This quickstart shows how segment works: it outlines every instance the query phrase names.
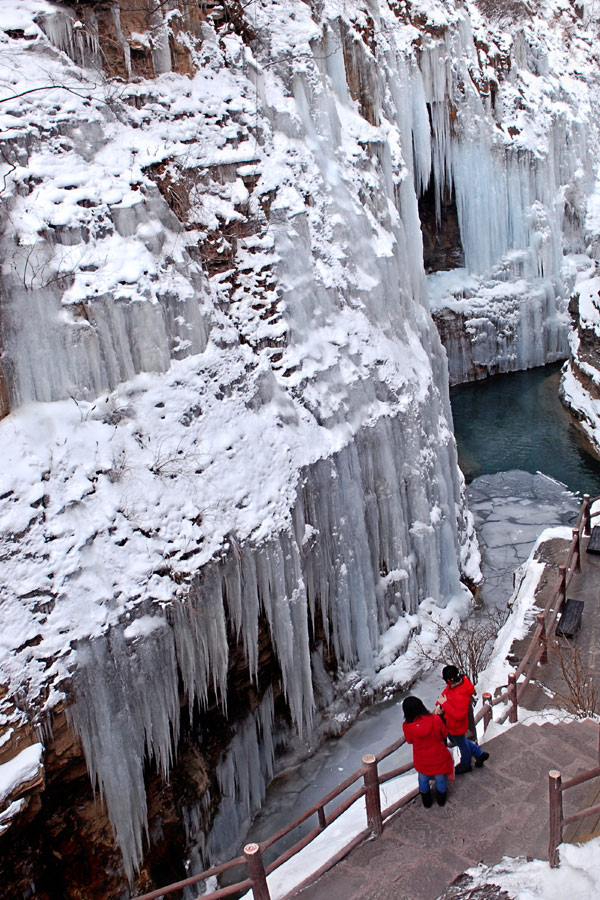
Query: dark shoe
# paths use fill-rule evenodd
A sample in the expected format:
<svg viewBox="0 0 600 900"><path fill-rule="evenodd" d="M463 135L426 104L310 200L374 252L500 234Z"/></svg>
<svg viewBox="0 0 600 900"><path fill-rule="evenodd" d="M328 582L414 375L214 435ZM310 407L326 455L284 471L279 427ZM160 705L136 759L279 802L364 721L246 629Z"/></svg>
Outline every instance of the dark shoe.
<svg viewBox="0 0 600 900"><path fill-rule="evenodd" d="M478 769L479 768L483 767L484 764L487 759L489 759L489 753L488 753L484 751L480 756L475 759L475 765Z"/></svg>
<svg viewBox="0 0 600 900"><path fill-rule="evenodd" d="M432 796L431 789L425 793L420 793L424 808L430 808L432 805L433 799L432 801Z"/></svg>
<svg viewBox="0 0 600 900"><path fill-rule="evenodd" d="M445 792L441 792L437 791L436 794L437 803L441 808L445 805L447 798L447 791Z"/></svg>
<svg viewBox="0 0 600 900"><path fill-rule="evenodd" d="M459 763L454 770L456 776L462 774L473 771L470 764Z"/></svg>

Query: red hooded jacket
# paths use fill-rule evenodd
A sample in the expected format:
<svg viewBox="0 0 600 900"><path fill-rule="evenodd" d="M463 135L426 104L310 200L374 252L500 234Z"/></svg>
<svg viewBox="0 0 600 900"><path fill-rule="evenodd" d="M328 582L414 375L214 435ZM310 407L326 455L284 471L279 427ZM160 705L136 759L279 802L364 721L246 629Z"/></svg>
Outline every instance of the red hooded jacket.
<svg viewBox="0 0 600 900"><path fill-rule="evenodd" d="M445 740L448 733L445 725L440 716L432 713L418 718L411 723L403 723L403 731L407 742L413 745L413 758L415 769L420 773L431 776L444 774L453 775L453 757L445 744Z"/></svg>
<svg viewBox="0 0 600 900"><path fill-rule="evenodd" d="M473 683L464 675L460 684L453 686L448 684L442 692L445 699L442 705L446 725L450 735L463 735L469 730L468 712L472 697L475 691Z"/></svg>

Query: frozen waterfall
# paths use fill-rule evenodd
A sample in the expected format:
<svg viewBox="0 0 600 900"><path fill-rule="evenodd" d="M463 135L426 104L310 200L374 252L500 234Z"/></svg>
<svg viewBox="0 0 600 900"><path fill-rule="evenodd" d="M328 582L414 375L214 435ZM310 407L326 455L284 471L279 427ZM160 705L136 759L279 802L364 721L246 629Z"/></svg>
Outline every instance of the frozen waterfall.
<svg viewBox="0 0 600 900"><path fill-rule="evenodd" d="M76 700L69 709L70 718L82 739L92 779L104 798L130 878L141 857L143 835L147 826L144 780L145 761L154 761L157 770L167 777L179 730L178 680L180 676L190 709L198 706L200 716L212 697L227 706L228 629L240 637L252 677L257 675L259 615L266 616L288 706L298 733L309 733L314 709L310 632L318 609L340 665L358 667L366 677L372 672L380 634L405 614L414 613L425 596L447 597L459 595L454 497L448 496L446 487L455 462L453 441L435 450L417 408L412 405L403 418L382 420L360 432L352 445L304 472L293 514L293 528L259 547L233 544L221 562L204 566L185 597L170 606L167 617L154 613L110 630L107 636L79 644L73 677ZM256 798L272 765L272 711L261 718L259 745L251 758L256 765L247 778L222 775L229 804L235 803L243 820L257 808ZM229 750L228 767L236 753L249 752L249 744ZM215 837L208 841L207 852L213 852L222 840Z"/></svg>
<svg viewBox="0 0 600 900"><path fill-rule="evenodd" d="M482 64L483 47L476 46L468 19L461 17L458 27L425 44L418 68L413 68L414 94L420 106L414 136L416 185L421 194L432 180L438 226L442 230L441 199L444 193L454 198L465 267L465 273L436 273L432 288L432 308L447 351L451 384L503 371L512 371L552 362L567 355L566 299L573 282L564 269L563 250L584 251L583 223L585 199L593 180L592 136L583 119L565 101L566 92L551 80L533 128L514 107L514 84L521 71L528 80L548 71L549 61L539 46L536 57L522 34L515 34L511 58L512 71L506 85L498 84L492 68L501 51L488 47L487 70Z"/></svg>

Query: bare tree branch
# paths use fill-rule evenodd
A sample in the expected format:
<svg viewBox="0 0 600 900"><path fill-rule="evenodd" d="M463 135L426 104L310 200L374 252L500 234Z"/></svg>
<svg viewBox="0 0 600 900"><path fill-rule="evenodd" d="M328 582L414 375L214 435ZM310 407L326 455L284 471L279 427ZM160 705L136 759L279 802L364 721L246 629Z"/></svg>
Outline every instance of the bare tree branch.
<svg viewBox="0 0 600 900"><path fill-rule="evenodd" d="M56 90L64 90L77 96L83 99L89 99L89 95L81 93L74 88L61 84L50 84L28 89L18 93L5 97L0 98L0 102L7 102L39 91ZM94 84L90 87L95 88L98 86Z"/></svg>
<svg viewBox="0 0 600 900"><path fill-rule="evenodd" d="M594 670L582 657L582 653L578 644L567 641L563 643L555 639L550 645L550 649L558 661L566 689L566 693L555 692L555 697L559 705L565 710L578 718L585 718L598 715L600 708Z"/></svg>
<svg viewBox="0 0 600 900"><path fill-rule="evenodd" d="M505 622L509 614L508 610L493 610L478 614L456 629L438 622L439 640L434 647L426 647L417 637L416 644L423 657L433 663L441 663L454 665L474 683L489 661L498 632Z"/></svg>

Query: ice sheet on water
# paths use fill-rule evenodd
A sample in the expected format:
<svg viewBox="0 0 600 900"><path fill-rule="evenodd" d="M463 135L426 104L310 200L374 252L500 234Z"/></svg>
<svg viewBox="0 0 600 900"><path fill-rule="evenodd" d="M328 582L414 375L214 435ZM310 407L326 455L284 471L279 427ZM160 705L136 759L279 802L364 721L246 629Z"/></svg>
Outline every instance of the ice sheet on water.
<svg viewBox="0 0 600 900"><path fill-rule="evenodd" d="M498 499L487 517L488 524L498 520L504 522L513 520L521 526L526 525L544 525L547 514L549 520L548 524L554 523L554 510L546 512L544 503L513 497Z"/></svg>
<svg viewBox="0 0 600 900"><path fill-rule="evenodd" d="M560 484L546 476L513 470L479 477L468 486L470 502L481 543L482 558L485 580L481 590L482 597L491 604L504 608L512 594L514 574L519 566L524 563L541 532L546 528L571 523L579 510L580 501ZM539 524L537 528L532 524L532 509L537 515ZM505 509L508 516L502 517Z"/></svg>
<svg viewBox="0 0 600 900"><path fill-rule="evenodd" d="M515 510L514 519L508 518L513 524L507 528L506 521L487 522L478 530L481 538L486 547L491 549L505 546L507 538L513 546L525 545L531 546L544 526L542 522L530 525L520 522Z"/></svg>

